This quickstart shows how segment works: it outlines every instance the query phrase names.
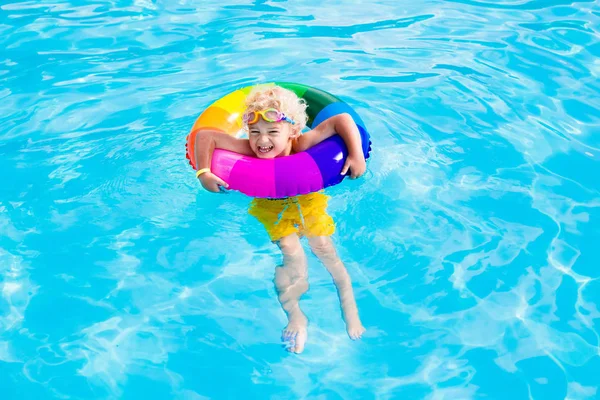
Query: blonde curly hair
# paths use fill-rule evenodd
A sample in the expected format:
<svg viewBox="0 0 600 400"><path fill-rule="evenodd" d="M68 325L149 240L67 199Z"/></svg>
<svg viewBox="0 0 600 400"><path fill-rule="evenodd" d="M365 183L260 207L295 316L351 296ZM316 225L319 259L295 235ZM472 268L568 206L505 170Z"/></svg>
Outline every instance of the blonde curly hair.
<svg viewBox="0 0 600 400"><path fill-rule="evenodd" d="M308 106L305 100L299 97L292 91L279 86L257 86L250 92L245 101L246 108L246 112L259 111L269 108L274 108L282 112L294 121L293 129L300 133L304 128L308 120L308 116L306 110Z"/></svg>

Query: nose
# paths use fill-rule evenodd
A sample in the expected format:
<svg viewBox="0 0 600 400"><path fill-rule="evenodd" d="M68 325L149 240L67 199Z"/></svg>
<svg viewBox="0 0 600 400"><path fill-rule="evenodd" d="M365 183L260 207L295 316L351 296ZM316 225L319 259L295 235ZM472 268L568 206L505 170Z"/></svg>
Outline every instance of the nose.
<svg viewBox="0 0 600 400"><path fill-rule="evenodd" d="M267 135L265 135L261 134L258 138L256 143L258 144L256 145L264 145L268 144L268 139Z"/></svg>

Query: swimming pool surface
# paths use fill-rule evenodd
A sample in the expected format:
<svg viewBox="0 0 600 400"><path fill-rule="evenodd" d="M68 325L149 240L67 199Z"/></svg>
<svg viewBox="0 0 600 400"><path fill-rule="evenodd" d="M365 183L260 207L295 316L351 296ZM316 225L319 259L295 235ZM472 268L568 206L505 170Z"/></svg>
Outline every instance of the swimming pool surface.
<svg viewBox="0 0 600 400"><path fill-rule="evenodd" d="M5 399L464 399L600 399L600 4L596 1L534 0L379 1L369 2L161 0L37 1L2 0L0 10L0 398ZM185 137L198 114L215 99L242 86L267 81L303 82L340 96L358 111L372 133L373 149L366 177L330 188L330 212L337 224L335 244L350 273L366 333L360 342L352 342L345 333L334 288L326 271L311 254L309 262L311 288L301 303L310 320L306 350L299 356L283 351L279 337L286 322L271 281L280 256L259 223L246 213L249 199L241 194L213 195L202 190L185 158Z"/></svg>

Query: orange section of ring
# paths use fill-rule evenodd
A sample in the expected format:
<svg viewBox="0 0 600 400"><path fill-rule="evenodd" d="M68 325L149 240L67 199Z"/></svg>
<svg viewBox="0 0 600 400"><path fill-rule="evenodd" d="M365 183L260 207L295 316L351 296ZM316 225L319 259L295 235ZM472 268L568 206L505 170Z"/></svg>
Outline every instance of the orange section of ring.
<svg viewBox="0 0 600 400"><path fill-rule="evenodd" d="M241 128L241 119L238 113L231 113L219 107L213 105L204 111L196 121L194 124L188 137L188 155L192 165L195 169L194 150L195 152L195 133L200 129L207 129L218 130L231 135L235 135Z"/></svg>

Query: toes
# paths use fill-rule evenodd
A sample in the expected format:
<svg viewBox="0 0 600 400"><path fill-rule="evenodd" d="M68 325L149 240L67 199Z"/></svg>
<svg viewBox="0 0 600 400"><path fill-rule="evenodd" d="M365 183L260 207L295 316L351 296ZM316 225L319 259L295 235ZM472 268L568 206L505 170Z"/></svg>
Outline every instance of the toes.
<svg viewBox="0 0 600 400"><path fill-rule="evenodd" d="M293 324L285 327L282 331L282 346L289 352L298 354L303 352L306 339L306 329L302 326L297 324Z"/></svg>
<svg viewBox="0 0 600 400"><path fill-rule="evenodd" d="M282 335L282 339L285 343L283 345L288 352L298 354L302 353L304 349L304 343L306 338L301 335L301 331L295 331L285 330Z"/></svg>
<svg viewBox="0 0 600 400"><path fill-rule="evenodd" d="M287 351L291 353L298 353L302 350L299 350L300 347L297 342L293 339L292 339L288 344L286 348Z"/></svg>
<svg viewBox="0 0 600 400"><path fill-rule="evenodd" d="M292 350L295 346L295 338L293 337L286 337L284 338L283 339L283 347L288 351L292 351Z"/></svg>
<svg viewBox="0 0 600 400"><path fill-rule="evenodd" d="M297 332L295 331L285 330L283 333L282 338L287 340L295 338L297 336Z"/></svg>
<svg viewBox="0 0 600 400"><path fill-rule="evenodd" d="M287 351L291 353L299 354L303 351L304 347L304 346L299 343L295 341L291 343L289 347L287 347Z"/></svg>
<svg viewBox="0 0 600 400"><path fill-rule="evenodd" d="M357 330L359 331L354 331L348 332L349 335L352 340L356 340L362 338L362 334L364 333L364 330Z"/></svg>

